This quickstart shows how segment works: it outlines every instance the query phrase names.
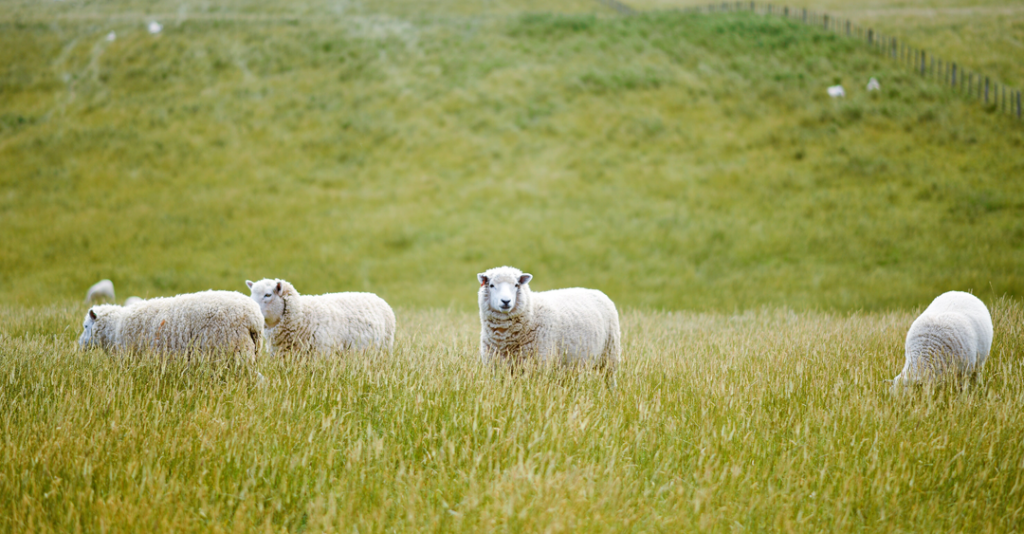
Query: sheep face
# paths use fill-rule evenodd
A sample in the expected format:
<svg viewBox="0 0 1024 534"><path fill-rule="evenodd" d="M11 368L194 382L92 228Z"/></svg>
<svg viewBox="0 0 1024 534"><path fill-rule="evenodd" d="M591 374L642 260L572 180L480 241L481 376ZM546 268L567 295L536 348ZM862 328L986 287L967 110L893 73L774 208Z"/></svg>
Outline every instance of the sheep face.
<svg viewBox="0 0 1024 534"><path fill-rule="evenodd" d="M121 308L115 305L98 305L91 308L87 313L83 322L83 332L79 339L79 345L82 350L86 350L95 347L103 348L108 345L113 336L114 323L116 320L115 311Z"/></svg>
<svg viewBox="0 0 1024 534"><path fill-rule="evenodd" d="M527 284L532 279L532 275L507 267L502 267L478 274L478 280L480 284L479 303L482 309L486 308L494 312L509 314L516 310L516 305L520 300L521 292L528 288Z"/></svg>
<svg viewBox="0 0 1024 534"><path fill-rule="evenodd" d="M246 284L251 290L251 298L258 304L265 319L265 324L267 328L272 328L278 324L281 320L285 310L285 304L282 294L285 282L278 280L263 279L257 282L247 281Z"/></svg>
<svg viewBox="0 0 1024 534"><path fill-rule="evenodd" d="M98 344L93 335L97 316L94 310L90 309L85 318L83 324L83 332L79 339L80 348L84 350L89 348Z"/></svg>

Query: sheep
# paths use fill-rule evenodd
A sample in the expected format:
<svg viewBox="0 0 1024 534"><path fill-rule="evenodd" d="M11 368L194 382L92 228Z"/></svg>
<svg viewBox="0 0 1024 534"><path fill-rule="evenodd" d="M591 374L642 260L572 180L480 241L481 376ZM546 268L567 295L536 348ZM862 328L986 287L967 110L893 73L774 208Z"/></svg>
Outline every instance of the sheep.
<svg viewBox="0 0 1024 534"><path fill-rule="evenodd" d="M263 345L263 318L258 306L243 294L231 291L206 291L172 297L149 299L131 306L97 305L90 308L83 323L83 332L79 339L79 345L83 350L99 346L108 353L123 352L132 354L147 351L184 354L230 352L254 360Z"/></svg>
<svg viewBox="0 0 1024 534"><path fill-rule="evenodd" d="M940 382L951 375L958 379L979 372L987 359L993 338L993 327L990 313L982 301L968 292L950 291L938 296L911 325L905 341L905 364L901 373L892 380L894 391L902 385Z"/></svg>
<svg viewBox="0 0 1024 534"><path fill-rule="evenodd" d="M867 92L880 90L880 84L876 78L871 77L866 87Z"/></svg>
<svg viewBox="0 0 1024 534"><path fill-rule="evenodd" d="M831 86L827 88L827 92L830 97L834 98L845 97L845 93L844 88L840 85L834 85L836 86Z"/></svg>
<svg viewBox="0 0 1024 534"><path fill-rule="evenodd" d="M311 296L301 295L288 281L277 279L265 279L255 282L247 280L246 285L251 289L251 297L259 306L265 321L265 332L272 353L285 352L326 354L344 351L384 350L390 352L393 346L396 327L396 319L393 311L386 301L372 293L352 292L335 293Z"/></svg>
<svg viewBox="0 0 1024 534"><path fill-rule="evenodd" d="M504 266L493 268L476 276L479 283L478 300L481 325L480 356L484 365L502 362L514 367L528 360L571 367L579 365L592 365L604 370L609 387L615 387L615 372L620 359L620 331L618 314L614 304L602 291L580 288L562 289L533 293L528 285L533 276L513 267Z"/></svg>
<svg viewBox="0 0 1024 534"><path fill-rule="evenodd" d="M131 306L135 305L144 301L145 300L137 296L131 296L126 299L124 306Z"/></svg>
<svg viewBox="0 0 1024 534"><path fill-rule="evenodd" d="M113 283L108 279L104 279L92 285L88 290L85 303L108 301L115 301L115 295Z"/></svg>

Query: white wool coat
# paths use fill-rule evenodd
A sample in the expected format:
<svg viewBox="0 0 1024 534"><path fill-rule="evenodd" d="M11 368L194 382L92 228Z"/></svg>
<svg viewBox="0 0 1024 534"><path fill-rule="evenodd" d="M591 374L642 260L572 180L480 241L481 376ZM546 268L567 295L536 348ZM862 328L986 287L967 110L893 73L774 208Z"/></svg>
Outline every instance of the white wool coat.
<svg viewBox="0 0 1024 534"><path fill-rule="evenodd" d="M395 314L386 301L374 294L361 292L347 292L318 295L302 295L287 281L275 279L265 279L257 282L247 282L252 292L252 299L259 304L265 319L266 333L272 353L285 352L330 354L345 351L379 350L392 351L396 327Z"/></svg>
<svg viewBox="0 0 1024 534"><path fill-rule="evenodd" d="M483 363L502 362L513 364L532 358L542 362L550 362L566 366L591 365L604 368L611 384L621 355L619 317L614 303L601 291L581 288L571 288L532 293L528 284L533 277L511 267L498 267L478 275L479 286L478 297L481 324L480 353ZM500 291L503 284L515 293L508 296L512 306L507 310L501 309L502 304L495 292Z"/></svg>
<svg viewBox="0 0 1024 534"><path fill-rule="evenodd" d="M180 295L174 297L149 299L130 306L100 305L90 308L83 324L83 333L79 341L82 348L97 346L109 352L123 352L136 353L146 351L187 354L200 353L235 353L253 359L263 347L263 318L257 305L243 294L229 291L207 291Z"/></svg>
<svg viewBox="0 0 1024 534"><path fill-rule="evenodd" d="M937 297L912 324L907 335L905 345L905 364L902 371L893 381L893 386L927 382L936 383L948 378L960 378L980 371L990 352L993 336L993 327L990 313L982 301L969 293L950 291Z"/></svg>

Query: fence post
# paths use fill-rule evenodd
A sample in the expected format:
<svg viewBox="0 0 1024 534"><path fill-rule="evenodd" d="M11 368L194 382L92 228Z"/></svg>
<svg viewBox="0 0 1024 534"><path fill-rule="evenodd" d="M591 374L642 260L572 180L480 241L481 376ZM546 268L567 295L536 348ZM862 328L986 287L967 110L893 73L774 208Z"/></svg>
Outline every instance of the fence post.
<svg viewBox="0 0 1024 534"><path fill-rule="evenodd" d="M874 44L873 43L873 29L869 28L867 31L867 43L870 45Z"/></svg>
<svg viewBox="0 0 1024 534"><path fill-rule="evenodd" d="M989 103L989 78L987 75L985 78L984 97L984 101L986 105Z"/></svg>
<svg viewBox="0 0 1024 534"><path fill-rule="evenodd" d="M789 18L789 7L787 6L785 6L783 11L784 15L785 18Z"/></svg>
<svg viewBox="0 0 1024 534"><path fill-rule="evenodd" d="M849 36L850 36L851 32L851 23L848 19L846 22L846 35Z"/></svg>
<svg viewBox="0 0 1024 534"><path fill-rule="evenodd" d="M803 21L806 25L807 19L807 10L805 7L803 10Z"/></svg>
<svg viewBox="0 0 1024 534"><path fill-rule="evenodd" d="M956 75L957 77L957 66L954 61L954 63L952 63L952 78L951 76L952 81L952 85L955 89L956 88L957 82Z"/></svg>
<svg viewBox="0 0 1024 534"><path fill-rule="evenodd" d="M1018 90L1017 95L1017 118L1021 120L1021 91Z"/></svg>
<svg viewBox="0 0 1024 534"><path fill-rule="evenodd" d="M829 15L825 14L824 16L823 14L823 26L825 30L829 30Z"/></svg>

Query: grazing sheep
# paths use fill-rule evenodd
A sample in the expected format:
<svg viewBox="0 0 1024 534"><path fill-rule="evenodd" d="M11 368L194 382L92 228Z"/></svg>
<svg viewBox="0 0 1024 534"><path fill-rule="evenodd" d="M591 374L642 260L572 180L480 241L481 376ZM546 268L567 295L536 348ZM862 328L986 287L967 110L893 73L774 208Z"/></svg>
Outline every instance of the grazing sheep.
<svg viewBox="0 0 1024 534"><path fill-rule="evenodd" d="M373 293L347 292L312 296L299 294L289 282L277 279L264 279L257 282L246 281L246 285L251 289L251 297L259 306L265 321L266 334L270 343L271 352L292 352L324 354L350 350L392 350L396 326L395 316L390 306L382 299Z"/></svg>
<svg viewBox="0 0 1024 534"><path fill-rule="evenodd" d="M90 302L115 301L115 295L113 283L107 278L96 283L88 289L85 302L90 303Z"/></svg>
<svg viewBox="0 0 1024 534"><path fill-rule="evenodd" d="M136 296L131 296L126 299L124 306L130 306L135 305L144 301L145 300L141 298Z"/></svg>
<svg viewBox="0 0 1024 534"><path fill-rule="evenodd" d="M871 77L866 87L867 91L875 91L880 90L880 85L877 79L873 77Z"/></svg>
<svg viewBox="0 0 1024 534"><path fill-rule="evenodd" d="M86 315L79 343L82 348L100 347L109 353L122 351L132 353L148 351L191 354L195 352L206 353L232 352L254 359L263 346L263 319L258 306L243 294L226 291L206 291L165 298L149 299L131 306L103 305L93 306Z"/></svg>
<svg viewBox="0 0 1024 534"><path fill-rule="evenodd" d="M993 335L993 327L989 311L982 301L969 293L951 291L938 296L911 325L905 341L905 364L902 371L893 381L893 388L903 385L922 383L937 383L950 376L958 379L980 371L990 351Z"/></svg>
<svg viewBox="0 0 1024 534"><path fill-rule="evenodd" d="M529 359L559 364L564 366L591 365L604 368L609 386L615 386L615 373L620 357L620 330L617 310L613 302L601 291L581 288L562 289L533 293L528 286L532 276L512 267L496 267L477 275L480 285L478 296L481 324L480 352L482 361L486 364L497 361L515 365Z"/></svg>
<svg viewBox="0 0 1024 534"><path fill-rule="evenodd" d="M840 85L834 85L836 86L831 86L827 88L827 92L830 97L834 98L845 97L845 93L844 88Z"/></svg>

